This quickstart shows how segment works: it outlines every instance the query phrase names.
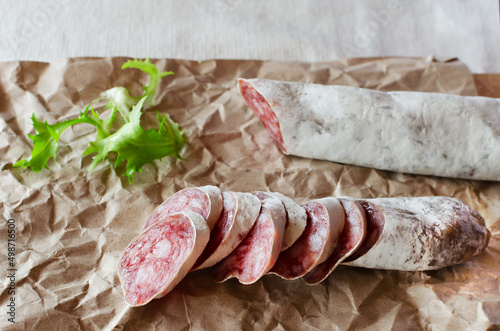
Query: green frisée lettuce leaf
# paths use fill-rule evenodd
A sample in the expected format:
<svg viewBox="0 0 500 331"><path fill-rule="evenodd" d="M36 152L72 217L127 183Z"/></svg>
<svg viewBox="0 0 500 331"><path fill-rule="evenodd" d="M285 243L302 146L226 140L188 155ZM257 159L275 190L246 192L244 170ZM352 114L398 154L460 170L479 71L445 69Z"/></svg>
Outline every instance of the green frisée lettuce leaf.
<svg viewBox="0 0 500 331"><path fill-rule="evenodd" d="M58 142L61 135L66 129L73 125L81 123L85 123L93 125L97 128L97 139L101 139L110 135L110 130L115 118L114 112L108 120L101 120L98 115L90 105L78 118L64 121L51 125L46 122L41 122L33 112L32 118L33 126L37 134L28 136L33 142L33 149L30 158L21 160L13 165L15 167L29 167L35 172L39 172L44 168L48 169L47 163L51 157L56 158L56 152L58 148ZM92 113L92 117L88 116L89 109Z"/></svg>
<svg viewBox="0 0 500 331"><path fill-rule="evenodd" d="M148 107L153 106L155 102L155 98L156 94L161 78L166 76L175 74L172 71L162 72L147 58L145 61L137 60L130 60L125 63L121 69L132 68L138 69L144 72L149 74L150 78L149 84L143 87L144 95L140 99L144 96L148 96L144 106Z"/></svg>
<svg viewBox="0 0 500 331"><path fill-rule="evenodd" d="M129 114L133 106L139 102L143 97L147 97L143 107L147 108L153 106L155 103L155 97L161 78L175 74L171 71L161 72L148 58L144 61L138 60L130 60L123 64L122 69L131 68L138 69L150 75L149 85L142 87L145 93L141 96L135 97L130 95L129 91L123 87L115 87L106 91L101 94L102 97L107 98L109 102L106 108L116 108L120 114L125 123L129 121Z"/></svg>
<svg viewBox="0 0 500 331"><path fill-rule="evenodd" d="M110 152L116 153L115 168L123 161L127 162L125 175L131 184L134 173L141 172L144 165L167 156L171 156L182 159L179 153L181 149L187 142L184 136L184 131L167 115L157 114L158 128L146 130L142 127L140 121L144 107L153 105L159 83L162 77L173 74L172 72L160 72L156 66L147 59L145 61L137 60L130 60L123 65L121 69L134 68L142 70L150 75L149 84L143 88L144 94L137 97L131 96L128 90L123 87L115 87L102 93L100 98L105 98L108 102L105 108L112 108L112 112L108 119L101 119L99 114L91 105L75 119L68 120L53 124L41 122L35 114L32 115L33 126L37 134L28 136L33 142L33 148L30 157L17 162L12 166L23 168L29 167L35 172L39 172L44 168L48 169L48 161L56 156L61 134L70 126L83 123L93 125L96 129L96 139L90 142L83 155L95 154L89 170L93 170L98 163L107 157ZM120 115L123 123L119 128L114 129L117 111Z"/></svg>
<svg viewBox="0 0 500 331"><path fill-rule="evenodd" d="M129 92L126 88L122 87L114 87L101 93L101 97L109 100L109 102L106 106L106 108L112 108L117 110L121 116L122 121L126 124L129 120L129 113L132 108L137 102L135 97L130 96Z"/></svg>
<svg viewBox="0 0 500 331"><path fill-rule="evenodd" d="M115 163L115 168L123 161L127 161L127 169L124 175L128 177L131 184L134 172L141 172L142 166L167 155L174 156L180 159L179 151L183 144L188 143L183 137L183 131L166 115L163 117L157 113L157 118L159 125L157 130L151 129L146 131L140 124L141 110L145 101L147 101L147 96L145 96L133 108L130 114L130 121L122 126L114 133L102 139L90 142L90 147L85 150L83 155L98 153L93 157L93 161L90 167L90 171L111 152L117 152L117 157Z"/></svg>

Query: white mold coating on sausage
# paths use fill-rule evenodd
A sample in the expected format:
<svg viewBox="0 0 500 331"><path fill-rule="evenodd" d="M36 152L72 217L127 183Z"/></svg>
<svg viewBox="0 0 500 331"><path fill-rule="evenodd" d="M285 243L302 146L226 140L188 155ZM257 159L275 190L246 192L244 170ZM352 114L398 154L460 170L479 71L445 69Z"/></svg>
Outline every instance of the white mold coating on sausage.
<svg viewBox="0 0 500 331"><path fill-rule="evenodd" d="M415 271L437 269L462 263L483 251L489 241L489 232L484 225L484 220L478 213L465 203L457 199L445 197L402 198L385 198L362 200L360 201L369 217L383 217L383 227L376 243L365 254L353 261L346 263L347 265L371 268Z"/></svg>
<svg viewBox="0 0 500 331"><path fill-rule="evenodd" d="M285 153L303 157L320 159L380 169L419 174L490 180L500 180L500 99L480 97L468 97L437 93L411 92L384 92L353 87L283 82L261 79L248 79L243 82L252 87L265 99L270 108L258 112L274 113L279 126L274 122L264 123L273 138ZM266 103L259 102L259 108L265 107ZM272 116L259 117L265 121ZM275 133L279 128L280 134Z"/></svg>

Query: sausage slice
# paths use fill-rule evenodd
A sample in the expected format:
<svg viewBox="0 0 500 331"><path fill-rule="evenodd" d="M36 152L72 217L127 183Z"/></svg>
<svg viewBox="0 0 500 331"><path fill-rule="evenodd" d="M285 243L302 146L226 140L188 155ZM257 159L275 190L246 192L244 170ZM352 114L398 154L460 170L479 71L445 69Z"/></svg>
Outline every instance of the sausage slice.
<svg viewBox="0 0 500 331"><path fill-rule="evenodd" d="M257 219L261 208L261 204L258 198L249 193L229 192L223 192L223 209L220 217L210 235L210 239L206 248L194 265L193 270L209 267L214 265L230 254L241 242L245 238Z"/></svg>
<svg viewBox="0 0 500 331"><path fill-rule="evenodd" d="M255 282L268 272L274 265L278 257L281 247L286 221L286 215L284 207L281 201L277 198L264 196L262 199L262 209L256 222L247 236L241 243L229 256L213 267L213 280L219 283L235 276L242 284L251 284Z"/></svg>
<svg viewBox="0 0 500 331"><path fill-rule="evenodd" d="M303 276L311 270L317 265L325 261L335 248L339 237L343 229L345 220L345 214L341 204L336 198L324 198L307 202L303 206L307 214L307 224L303 233L295 243L288 249L281 253L275 265L269 272L275 274L285 279L295 279Z"/></svg>
<svg viewBox="0 0 500 331"><path fill-rule="evenodd" d="M143 306L153 299L162 297L172 290L184 277L189 271L205 247L209 239L209 228L202 216L191 211L187 211L180 213L165 215L140 234L128 245L119 261L118 271L126 301L131 306Z"/></svg>
<svg viewBox="0 0 500 331"><path fill-rule="evenodd" d="M360 203L353 199L349 198L339 198L339 201L342 205L346 214L346 219L344 228L341 235L340 234L339 242L332 254L322 263L318 265L304 276L303 278L305 282L311 285L317 284L326 279L333 270L345 259L355 252L361 245L366 237L367 229L367 219L363 208Z"/></svg>
<svg viewBox="0 0 500 331"><path fill-rule="evenodd" d="M193 188L187 188L177 192L171 196L154 210L152 214L149 218L144 228L145 229L150 226L165 214L171 214L188 210L195 212L203 216L211 230L213 228L218 219L222 209L222 195L219 188L211 185Z"/></svg>

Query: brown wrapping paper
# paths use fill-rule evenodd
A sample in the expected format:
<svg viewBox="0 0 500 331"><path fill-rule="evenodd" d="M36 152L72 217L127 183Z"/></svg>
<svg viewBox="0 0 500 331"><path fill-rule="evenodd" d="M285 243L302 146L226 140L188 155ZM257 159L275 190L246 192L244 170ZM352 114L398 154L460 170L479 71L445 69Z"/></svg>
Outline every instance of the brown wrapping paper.
<svg viewBox="0 0 500 331"><path fill-rule="evenodd" d="M80 156L94 133L93 127L82 125L74 127L63 134L57 158L49 163L51 169L35 173L29 170L12 168L14 162L29 155L31 142L25 134L32 133L30 116L35 111L41 120L50 122L74 117L104 90L116 86L125 86L137 93L148 77L134 69L120 70L125 58L77 58L48 63L14 62L0 64L0 184L2 283L0 298L0 329L67 330L85 329L166 330L196 329L218 330L369 330L455 330L459 329L482 330L500 328L500 183L407 175L282 155L236 91L237 77L257 77L328 84L343 84L383 90L413 90L475 95L475 87L472 76L465 66L456 60L397 58L357 59L315 64L260 61L213 60L200 62L177 60L155 60L161 70L174 70L175 76L164 77L159 90L157 110L169 113L186 131L190 144L182 153L187 162L166 158L144 167L143 172L135 175L133 186L123 177L124 165L114 170L109 159L88 173L91 156ZM387 271L340 266L324 283L309 287L302 280L286 281L269 274L253 285L241 285L235 279L221 284L212 283L210 269L192 272L168 295L143 307L131 308L124 301L116 267L121 252L141 229L154 208L170 195L183 187L215 184L224 190L246 191L259 190L278 191L301 202L315 198L346 195L356 198L443 195L463 199L483 215L493 236L485 252L468 263L431 272L409 272ZM16 220L15 324L8 321L8 268L7 241L8 219ZM142 117L146 126L155 117L155 111L149 111Z"/></svg>

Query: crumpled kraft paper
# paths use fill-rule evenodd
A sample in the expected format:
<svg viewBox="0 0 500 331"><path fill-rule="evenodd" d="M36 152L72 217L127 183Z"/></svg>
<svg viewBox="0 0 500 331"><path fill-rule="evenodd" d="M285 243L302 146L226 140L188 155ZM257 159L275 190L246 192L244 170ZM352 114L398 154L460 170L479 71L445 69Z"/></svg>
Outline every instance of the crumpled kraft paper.
<svg viewBox="0 0 500 331"><path fill-rule="evenodd" d="M435 91L466 95L476 94L472 76L466 67L457 60L428 58L353 59L324 63L292 63L261 61L211 60L201 62L167 59L153 61L163 70L173 70L175 75L164 78L159 89L157 111L167 113L185 129L191 144L181 153L187 162L166 158L144 167L143 172L135 175L133 186L123 177L124 165L114 169L108 159L90 173L91 156L82 157L81 153L95 133L92 126L79 125L63 133L56 161L50 162L50 169L35 174L31 170L12 168L14 162L29 155L31 143L26 134L33 133L30 116L34 111L42 121L52 122L75 117L104 90L117 86L125 86L137 94L148 77L134 69L120 70L126 58L87 58L65 59L51 63L19 62L0 63L0 186L2 286L0 290L0 329L5 330L29 329L34 330L111 330L180 330L184 329L229 330L388 330L480 330L500 328L500 183L408 175L282 155L237 92L236 79L257 77L328 84L343 84L383 90ZM223 190L245 191L260 190L278 191L301 202L320 197L345 195L357 198L442 195L463 199L483 215L493 236L485 253L465 264L428 272L399 272L340 266L324 283L309 287L302 280L286 281L269 274L253 285L241 285L234 279L221 284L212 283L210 269L192 272L168 295L143 307L131 308L125 303L116 269L121 252L140 230L155 207L182 187L216 184ZM7 267L7 219L14 219L16 226L16 324L8 322L6 313L9 296L5 274ZM150 110L142 117L146 126L152 122L156 112Z"/></svg>

